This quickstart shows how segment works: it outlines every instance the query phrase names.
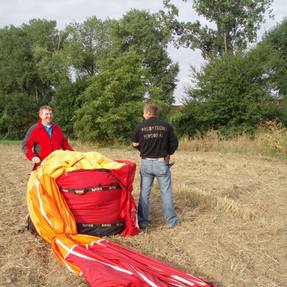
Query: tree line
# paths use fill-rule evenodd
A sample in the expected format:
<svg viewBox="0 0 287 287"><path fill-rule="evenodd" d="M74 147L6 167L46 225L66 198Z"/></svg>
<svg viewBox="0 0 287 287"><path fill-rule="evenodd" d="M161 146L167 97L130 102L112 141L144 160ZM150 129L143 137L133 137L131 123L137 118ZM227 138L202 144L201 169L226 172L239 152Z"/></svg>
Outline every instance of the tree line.
<svg viewBox="0 0 287 287"><path fill-rule="evenodd" d="M150 101L160 104L163 118L169 117L179 135L193 136L196 132L204 132L212 128L229 135L254 130L260 121L276 119L286 123L286 105L284 96L286 92L286 41L287 21L283 22L267 34L263 40L251 49L247 46L256 40L256 33L271 5L272 0L209 1L201 0L193 1L193 9L201 16L205 17L213 26L204 26L199 22L182 22L178 20L178 9L170 0L164 0L164 10L153 13L143 10L131 10L118 20L111 19L101 20L94 16L81 23L71 23L62 30L57 29L57 22L43 19L33 19L18 27L11 25L0 29L0 137L10 139L22 139L27 128L37 119L37 110L40 105L49 104L54 108L56 121L67 135L86 141L119 142L128 140L136 124L141 121L143 102ZM194 83L187 93L183 107L175 112L171 109L174 99L173 93L176 85L179 68L177 63L173 63L166 49L171 44L200 50L206 61L200 71L194 71L192 80Z"/></svg>

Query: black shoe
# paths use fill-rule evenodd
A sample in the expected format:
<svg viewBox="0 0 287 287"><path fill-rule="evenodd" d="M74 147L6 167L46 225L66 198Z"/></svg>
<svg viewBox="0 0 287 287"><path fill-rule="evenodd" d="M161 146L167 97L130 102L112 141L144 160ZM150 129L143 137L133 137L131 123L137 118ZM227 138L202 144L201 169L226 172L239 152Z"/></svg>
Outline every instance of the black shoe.
<svg viewBox="0 0 287 287"><path fill-rule="evenodd" d="M144 230L143 231L148 229L151 225L151 223L149 220L148 224L142 224L144 225L139 224L139 226L140 230Z"/></svg>
<svg viewBox="0 0 287 287"><path fill-rule="evenodd" d="M142 231L147 230L148 226L149 225L142 225L138 227L141 229L139 230L144 230Z"/></svg>
<svg viewBox="0 0 287 287"><path fill-rule="evenodd" d="M38 235L37 231L29 215L28 214L26 218L26 222L25 226L26 224L26 229L32 233L34 235Z"/></svg>

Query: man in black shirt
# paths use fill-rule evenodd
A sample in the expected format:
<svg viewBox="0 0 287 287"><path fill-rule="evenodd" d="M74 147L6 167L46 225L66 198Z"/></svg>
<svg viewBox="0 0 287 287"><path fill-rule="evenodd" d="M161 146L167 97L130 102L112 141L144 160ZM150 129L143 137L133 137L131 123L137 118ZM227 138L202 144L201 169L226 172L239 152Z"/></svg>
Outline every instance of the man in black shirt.
<svg viewBox="0 0 287 287"><path fill-rule="evenodd" d="M174 207L172 191L172 185L169 158L175 152L178 146L178 141L170 124L158 118L159 112L159 106L152 104L146 104L144 107L144 121L135 128L132 140L132 145L140 151L141 161L141 167L140 171L141 179L141 187L138 208L139 227L143 229L147 227L149 223L149 200L152 184L156 176L160 187L160 191L162 196L165 219L169 227L175 227L177 223L177 219Z"/></svg>

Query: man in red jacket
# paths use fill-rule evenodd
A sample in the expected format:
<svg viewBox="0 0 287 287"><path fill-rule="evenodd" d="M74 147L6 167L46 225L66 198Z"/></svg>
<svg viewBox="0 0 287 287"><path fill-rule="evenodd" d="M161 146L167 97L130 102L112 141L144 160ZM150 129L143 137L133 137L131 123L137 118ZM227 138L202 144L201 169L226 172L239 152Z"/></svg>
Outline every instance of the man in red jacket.
<svg viewBox="0 0 287 287"><path fill-rule="evenodd" d="M59 149L68 150L73 150L73 148L69 145L68 141L65 137L60 127L53 123L53 117L52 108L46 105L39 108L39 119L38 123L30 127L26 134L22 144L22 149L26 157L34 163L34 169L51 153L56 150L61 150Z"/></svg>

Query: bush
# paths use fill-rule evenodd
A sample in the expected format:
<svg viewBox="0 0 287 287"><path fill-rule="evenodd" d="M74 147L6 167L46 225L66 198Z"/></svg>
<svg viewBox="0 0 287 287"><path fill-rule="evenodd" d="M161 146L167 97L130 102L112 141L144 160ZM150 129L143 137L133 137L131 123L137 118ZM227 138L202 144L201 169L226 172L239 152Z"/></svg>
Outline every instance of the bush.
<svg viewBox="0 0 287 287"><path fill-rule="evenodd" d="M14 93L16 94L4 95L0 96L0 100L3 104L3 108L0 112L0 134L1 138L8 139L22 139L24 136L27 130L37 119L37 104L32 98L25 94L21 93Z"/></svg>
<svg viewBox="0 0 287 287"><path fill-rule="evenodd" d="M136 124L140 121L142 114L142 108L145 90L142 75L143 75L139 57L135 53L129 52L120 56L116 59L110 59L107 64L100 73L91 80L89 86L81 96L79 100L84 104L77 110L76 114L75 129L77 137L85 141L93 141L113 143L117 141L122 141L129 140Z"/></svg>
<svg viewBox="0 0 287 287"><path fill-rule="evenodd" d="M196 82L196 86L188 91L188 97L187 102L181 114L176 116L174 120L177 129L181 135L193 136L198 131L203 133L210 129L219 130L223 135L230 136L247 132L254 132L259 122L278 118L280 114L277 101L272 94L273 85L271 81L273 70L272 64L269 60L271 50L263 46L259 49L255 49L247 54L239 53L235 55L231 54L226 54L219 59L214 59L205 66L201 72L195 74Z"/></svg>

